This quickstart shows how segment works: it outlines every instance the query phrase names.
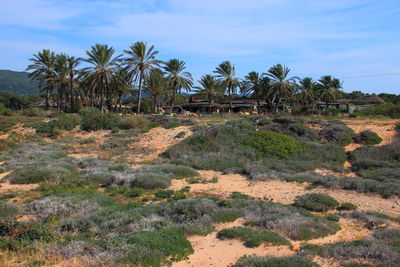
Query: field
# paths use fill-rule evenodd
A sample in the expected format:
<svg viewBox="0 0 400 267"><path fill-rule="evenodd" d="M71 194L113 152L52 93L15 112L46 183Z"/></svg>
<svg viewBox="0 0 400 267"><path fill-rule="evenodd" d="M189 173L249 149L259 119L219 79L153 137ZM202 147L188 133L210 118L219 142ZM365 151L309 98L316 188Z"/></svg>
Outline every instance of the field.
<svg viewBox="0 0 400 267"><path fill-rule="evenodd" d="M14 113L0 118L0 266L252 266L398 266L400 259L400 145L399 120L388 119L270 116L212 116L192 117L108 115L88 109L78 114L43 112L35 114Z"/></svg>

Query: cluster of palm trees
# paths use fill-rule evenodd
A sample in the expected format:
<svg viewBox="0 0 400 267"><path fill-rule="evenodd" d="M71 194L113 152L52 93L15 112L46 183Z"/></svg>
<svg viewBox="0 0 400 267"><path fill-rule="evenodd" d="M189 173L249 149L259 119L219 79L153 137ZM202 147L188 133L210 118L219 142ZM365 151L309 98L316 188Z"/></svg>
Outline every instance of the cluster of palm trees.
<svg viewBox="0 0 400 267"><path fill-rule="evenodd" d="M122 107L122 101L124 96L136 94L136 110L139 115L141 108L142 93L144 90L154 112L158 112L163 105L169 105L171 113L182 97L182 90L195 92L204 96L208 103L211 111L212 102L227 95L229 100L229 111L233 109L232 98L239 90L241 94L257 99L260 112L260 101L266 101L271 110L277 112L287 104L299 103L305 105L314 105L318 100L328 103L336 99L341 93L341 81L331 76L324 76L316 82L311 78L300 79L296 77L288 77L290 69L280 64L272 66L266 73L251 72L242 79L236 77L235 67L230 61L225 61L218 65L212 74L203 75L198 82L199 86L194 86L192 75L186 71L186 62L176 59L172 59L166 62L157 59L158 52L154 47L142 42L136 42L121 54L116 54L115 49L105 44L96 44L86 51L87 58L77 58L64 54L58 54L46 49L39 52L29 60L33 63L27 67L32 79L39 81L39 85L46 97L46 107L49 108L49 100L51 95L55 95L57 100L57 107L61 110L69 112L75 112L82 106L98 107L103 111L119 112ZM82 68L78 68L81 63L87 65Z"/></svg>

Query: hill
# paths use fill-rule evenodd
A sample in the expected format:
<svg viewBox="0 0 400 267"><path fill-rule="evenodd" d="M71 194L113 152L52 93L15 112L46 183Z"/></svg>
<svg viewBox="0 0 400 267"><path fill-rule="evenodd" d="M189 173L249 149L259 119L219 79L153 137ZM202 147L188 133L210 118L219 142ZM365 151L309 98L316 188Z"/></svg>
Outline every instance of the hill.
<svg viewBox="0 0 400 267"><path fill-rule="evenodd" d="M0 70L0 92L7 92L16 94L29 95L36 94L40 93L37 82L31 82L31 80L28 76L29 73L25 72L21 72L6 70Z"/></svg>

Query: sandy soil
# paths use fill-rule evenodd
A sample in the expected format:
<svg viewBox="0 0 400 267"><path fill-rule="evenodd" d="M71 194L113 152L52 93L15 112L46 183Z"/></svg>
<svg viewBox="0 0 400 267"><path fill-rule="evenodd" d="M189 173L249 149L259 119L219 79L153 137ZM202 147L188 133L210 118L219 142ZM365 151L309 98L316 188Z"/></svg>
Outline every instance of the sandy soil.
<svg viewBox="0 0 400 267"><path fill-rule="evenodd" d="M262 256L266 255L285 256L294 255L295 252L291 250L288 246L268 246L262 245L256 248L249 248L244 246L242 241L234 239L230 240L221 240L217 238L217 232L223 229L239 226L242 226L243 222L242 218L237 220L236 222L220 224L216 225L216 231L206 236L192 236L187 239L192 243L192 245L195 251L187 260L173 263L172 267L188 267L211 266L223 267L232 265L241 257L245 255L255 255Z"/></svg>
<svg viewBox="0 0 400 267"><path fill-rule="evenodd" d="M265 246L264 244L256 248L249 248L244 246L242 241L238 240L220 240L216 237L218 231L231 227L242 226L245 220L239 219L234 222L215 225L216 231L206 236L192 236L188 238L192 245L195 251L187 260L173 263L173 267L221 266L230 266L236 262L241 257L247 255L253 255L264 256L268 255L279 256L290 256L296 253L287 246ZM345 241L359 240L371 235L372 231L362 228L357 225L357 221L349 219L342 219L338 222L343 228L334 235L308 241L306 243L317 244L324 244ZM335 260L329 259L316 258L316 261L323 266L330 266L338 264ZM291 241L294 247L300 247L303 242Z"/></svg>
<svg viewBox="0 0 400 267"><path fill-rule="evenodd" d="M132 148L137 151L146 150L146 153L130 155L128 157L130 160L142 162L145 161L150 161L156 159L160 153L166 151L169 147L182 141L182 138L175 138L176 135L181 132L186 132L185 138L192 135L191 126L181 126L171 129L166 129L161 127L157 127L152 129L148 132L140 136L140 141L132 144Z"/></svg>
<svg viewBox="0 0 400 267"><path fill-rule="evenodd" d="M342 120L349 128L353 129L354 132L359 133L366 130L371 130L380 136L384 140L378 145L384 145L400 141L399 133L396 131L395 127L396 123L400 122L400 120L382 120L373 119L369 120ZM357 144L352 144L346 149L355 149Z"/></svg>
<svg viewBox="0 0 400 267"><path fill-rule="evenodd" d="M0 183L0 194L17 193L19 193L32 190L37 188L38 186L38 184L11 184L7 181ZM7 172L0 174L0 180L12 172L10 171L8 172Z"/></svg>
<svg viewBox="0 0 400 267"><path fill-rule="evenodd" d="M191 186L191 192L195 195L213 195L228 198L232 192L237 191L259 199L264 199L285 204L292 204L297 196L312 192L319 193L323 193L331 196L341 202L351 202L355 204L362 210L381 212L389 215L396 216L400 215L400 197L392 197L388 199L384 199L378 195L368 194L363 194L352 191L342 190L333 190L320 187L310 190L306 190L308 183L303 184L294 182L287 182L278 180L262 181L250 181L244 176L237 174L231 174L225 175L221 173L213 171L198 171L204 179L209 180L216 176L218 179L218 183L198 184L190 184L183 180L172 180L171 189L178 190L186 186Z"/></svg>
<svg viewBox="0 0 400 267"><path fill-rule="evenodd" d="M36 133L36 130L33 128L28 127L24 127L23 124L19 123L18 122L8 133L1 135L0 134L0 139L7 139L11 133L15 133L20 135L23 136L28 135L32 135Z"/></svg>

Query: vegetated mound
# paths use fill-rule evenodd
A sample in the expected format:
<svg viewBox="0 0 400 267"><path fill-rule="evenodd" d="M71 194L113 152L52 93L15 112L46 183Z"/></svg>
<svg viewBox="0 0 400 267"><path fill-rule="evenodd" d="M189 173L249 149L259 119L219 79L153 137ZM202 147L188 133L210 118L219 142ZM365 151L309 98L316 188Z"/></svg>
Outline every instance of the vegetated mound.
<svg viewBox="0 0 400 267"><path fill-rule="evenodd" d="M354 135L355 136L356 135L352 129L348 127L343 123L339 121L331 121L322 131L321 129L320 135L323 140L337 144L341 146L346 146L352 143Z"/></svg>
<svg viewBox="0 0 400 267"><path fill-rule="evenodd" d="M114 162L101 160L93 158L87 158L77 159L73 157L69 157L62 151L60 147L53 145L42 145L25 144L12 151L4 154L3 156L6 161L2 166L5 170L14 170L3 178L13 184L25 184L40 183L38 190L45 195L64 192L89 192L93 191L100 185L112 186L119 185L125 185L133 188L137 187L147 189L165 188L169 186L172 179L179 179L198 176L197 172L189 167L170 164L154 165L146 165L136 169L132 168L128 165Z"/></svg>
<svg viewBox="0 0 400 267"><path fill-rule="evenodd" d="M310 194L303 195L296 198L295 203L296 206L304 208L308 210L320 212L325 212L329 210L333 210L339 207L340 203L333 198L325 194L309 193Z"/></svg>
<svg viewBox="0 0 400 267"><path fill-rule="evenodd" d="M382 142L382 138L381 138L374 132L370 130L365 130L367 131L363 131L356 135L353 139L355 143L366 145L374 145L378 144Z"/></svg>
<svg viewBox="0 0 400 267"><path fill-rule="evenodd" d="M229 121L225 124L213 126L189 137L180 143L168 149L163 155L166 158L177 164L185 165L200 169L216 170L226 172L249 173L251 169L257 168L261 168L265 170L286 170L294 172L312 170L318 167L339 170L341 170L346 157L343 148L335 144L316 142L302 136L296 134L286 135L286 130L290 128L290 124L282 126L281 132L274 133L269 129L262 129L258 131L253 123L248 120L240 120L238 121Z"/></svg>
<svg viewBox="0 0 400 267"><path fill-rule="evenodd" d="M400 229L388 228L375 230L373 236L362 240L347 242L341 242L323 245L317 245L307 244L301 247L300 255L317 255L326 258L334 258L340 260L347 261L352 260L359 261L360 259L374 262L376 264L383 264L383 266L397 266L400 259L399 247L400 235Z"/></svg>
<svg viewBox="0 0 400 267"><path fill-rule="evenodd" d="M261 257L257 256L246 256L239 259L232 267L256 267L260 266L267 267L287 266L298 267L315 267L319 266L318 264L313 262L309 259L305 257L295 256L282 257L264 256Z"/></svg>
<svg viewBox="0 0 400 267"><path fill-rule="evenodd" d="M352 170L365 179L370 179L390 185L393 189L400 190L400 143L392 143L392 144L381 146L371 146L369 145L360 147L349 153L349 158L352 164Z"/></svg>
<svg viewBox="0 0 400 267"><path fill-rule="evenodd" d="M12 251L23 253L27 250L34 250L40 245L42 252L49 256L56 256L66 260L83 257L89 259L94 263L110 264L147 265L156 266L167 264L171 261L180 260L193 252L191 244L186 240L185 235L207 234L213 231L213 224L224 221L228 218L232 221L239 217L249 218L248 224L258 229L250 230L251 238L247 239L247 232L243 235L239 235L253 245L263 242L268 242L276 245L289 243L283 236L301 240L305 240L336 233L340 228L336 223L294 207L261 201L237 199L222 200L202 199L191 199L147 205L118 204L111 198L98 192L87 194L59 194L42 198L20 208L38 219L34 222L17 222L11 217L6 221L1 217L0 244ZM10 235L11 229L21 229L21 234ZM263 233L261 240L254 235L254 231ZM10 212L15 215L15 210Z"/></svg>

